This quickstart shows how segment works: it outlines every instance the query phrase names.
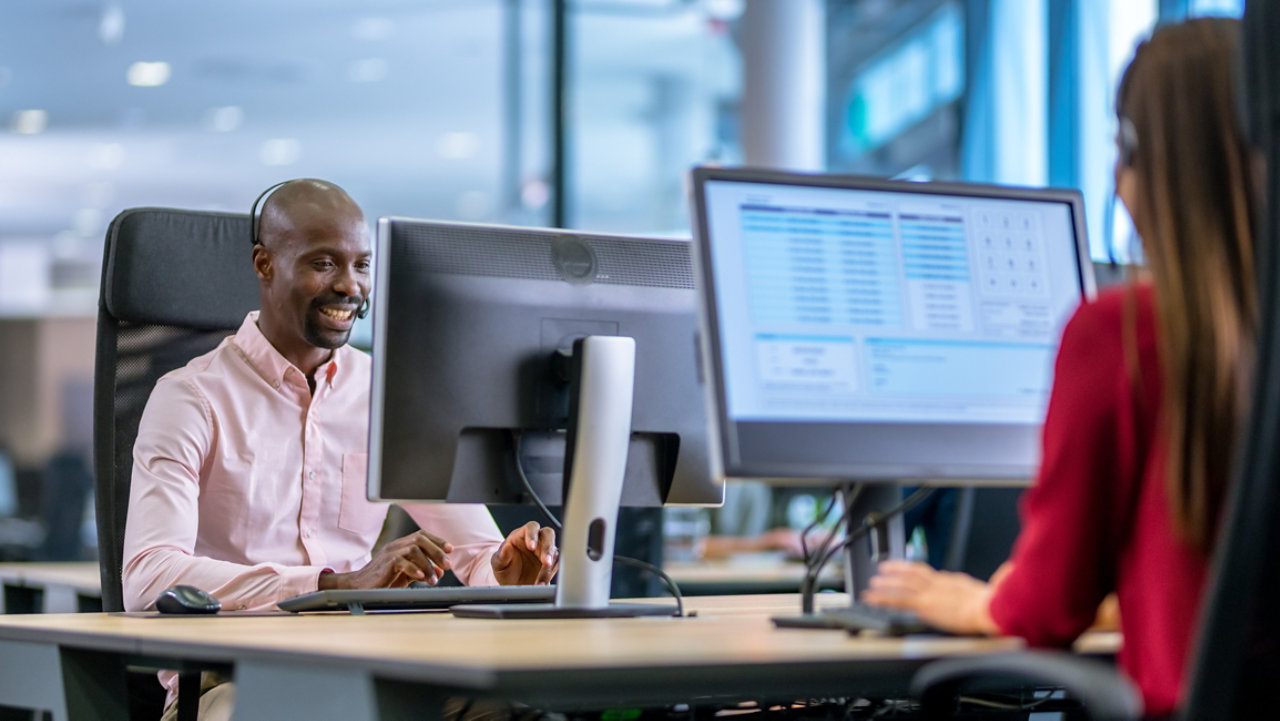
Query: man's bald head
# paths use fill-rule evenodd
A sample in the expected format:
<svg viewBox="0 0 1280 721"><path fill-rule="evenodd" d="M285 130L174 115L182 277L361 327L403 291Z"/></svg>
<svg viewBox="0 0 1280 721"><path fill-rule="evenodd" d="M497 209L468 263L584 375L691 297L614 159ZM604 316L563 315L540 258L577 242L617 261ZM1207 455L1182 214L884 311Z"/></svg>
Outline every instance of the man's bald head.
<svg viewBox="0 0 1280 721"><path fill-rule="evenodd" d="M260 306L258 324L269 341L288 359L309 376L332 350L346 343L353 322L370 293L370 250L368 232L362 211L340 186L317 179L298 179L282 184L261 201L252 261L259 280Z"/></svg>
<svg viewBox="0 0 1280 721"><path fill-rule="evenodd" d="M364 225L364 217L360 208L341 187L327 181L307 178L291 180L281 184L261 201L255 241L274 248L273 242L283 238L287 240L310 225L319 222L331 224L337 221L354 221Z"/></svg>

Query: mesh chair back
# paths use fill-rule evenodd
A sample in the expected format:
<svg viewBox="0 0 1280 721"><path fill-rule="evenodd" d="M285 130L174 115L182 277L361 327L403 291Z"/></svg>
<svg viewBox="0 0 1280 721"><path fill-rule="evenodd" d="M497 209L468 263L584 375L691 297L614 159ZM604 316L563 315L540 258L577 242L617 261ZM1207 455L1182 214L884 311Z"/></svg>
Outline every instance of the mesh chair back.
<svg viewBox="0 0 1280 721"><path fill-rule="evenodd" d="M94 394L95 505L104 611L124 611L121 581L123 543L133 461L132 450L141 415L157 379L211 349L239 326L247 312L258 307L257 281L252 266L248 215L155 208L126 209L110 223L105 244L97 330Z"/></svg>

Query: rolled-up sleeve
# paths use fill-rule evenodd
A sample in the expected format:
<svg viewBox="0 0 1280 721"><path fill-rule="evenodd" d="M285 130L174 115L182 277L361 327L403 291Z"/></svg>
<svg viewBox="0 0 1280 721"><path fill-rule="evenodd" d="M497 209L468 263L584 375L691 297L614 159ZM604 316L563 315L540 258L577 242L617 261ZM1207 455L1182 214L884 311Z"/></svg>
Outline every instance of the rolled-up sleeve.
<svg viewBox="0 0 1280 721"><path fill-rule="evenodd" d="M422 529L440 537L452 544L454 549L450 556L455 575L466 585L499 585L491 566L491 557L497 551L504 539L492 516L484 505L476 504L418 504L403 504L404 509Z"/></svg>

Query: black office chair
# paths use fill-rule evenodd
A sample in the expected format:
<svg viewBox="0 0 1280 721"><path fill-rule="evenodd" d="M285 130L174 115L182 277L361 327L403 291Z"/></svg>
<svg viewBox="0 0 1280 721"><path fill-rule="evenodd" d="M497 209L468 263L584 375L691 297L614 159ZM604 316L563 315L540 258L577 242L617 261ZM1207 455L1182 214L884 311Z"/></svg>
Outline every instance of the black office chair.
<svg viewBox="0 0 1280 721"><path fill-rule="evenodd" d="M110 224L105 243L97 332L94 393L95 508L98 532L103 608L109 612L124 611L121 576L123 544L132 468L132 451L142 411L158 378L210 350L239 327L247 312L258 307L257 283L252 267L248 215L155 208L141 208L122 211ZM182 689L189 688L188 674L184 674ZM149 684L159 690L152 673Z"/></svg>
<svg viewBox="0 0 1280 721"><path fill-rule="evenodd" d="M1280 1L1249 0L1245 12L1242 72L1242 107L1252 140L1267 153L1267 217L1256 244L1261 322L1253 414L1242 444L1239 467L1228 503L1188 674L1186 702L1176 718L1190 720L1272 718L1280 704L1280 589L1280 489L1280 49L1271 41L1280 31ZM930 718L951 717L957 696L975 684L1040 684L1059 687L1078 700L1092 719L1128 719L1140 716L1133 694L1118 675L1090 661L1065 654L1030 652L990 658L955 659L924 666L913 681L913 690Z"/></svg>

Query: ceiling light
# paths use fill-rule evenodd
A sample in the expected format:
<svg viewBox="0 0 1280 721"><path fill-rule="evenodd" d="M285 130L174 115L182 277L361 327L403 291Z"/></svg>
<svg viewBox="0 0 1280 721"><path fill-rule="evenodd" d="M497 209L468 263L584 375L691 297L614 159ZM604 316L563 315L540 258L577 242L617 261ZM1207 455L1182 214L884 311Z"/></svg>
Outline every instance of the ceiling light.
<svg viewBox="0 0 1280 721"><path fill-rule="evenodd" d="M347 76L349 81L359 83L368 83L381 81L386 77L388 68L386 60L379 58L367 58L352 62L348 67Z"/></svg>
<svg viewBox="0 0 1280 721"><path fill-rule="evenodd" d="M115 170L123 164L125 157L125 147L119 143L99 143L92 147L88 156L88 167L99 170Z"/></svg>
<svg viewBox="0 0 1280 721"><path fill-rule="evenodd" d="M99 38L104 45L112 46L118 44L123 37L125 26L125 13L119 5L113 3L104 8L99 20L98 31Z"/></svg>
<svg viewBox="0 0 1280 721"><path fill-rule="evenodd" d="M550 189L547 183L540 179L535 179L529 181L524 184L521 190L521 200L524 207L530 210L538 210L544 207L550 199Z"/></svg>
<svg viewBox="0 0 1280 721"><path fill-rule="evenodd" d="M11 129L14 133L31 135L41 133L46 129L48 119L46 111L41 109L26 109L13 112L11 123Z"/></svg>
<svg viewBox="0 0 1280 721"><path fill-rule="evenodd" d="M436 148L438 153L442 158L458 160L465 159L472 157L478 149L479 140L475 133L467 131L456 131L443 134L437 139Z"/></svg>
<svg viewBox="0 0 1280 721"><path fill-rule="evenodd" d="M259 156L260 160L264 165L273 166L291 165L299 160L301 153L301 143L295 138L277 138L265 141L260 148Z"/></svg>
<svg viewBox="0 0 1280 721"><path fill-rule="evenodd" d="M244 112L240 106L222 106L209 109L205 117L205 127L209 130L215 132L232 132L243 126Z"/></svg>
<svg viewBox="0 0 1280 721"><path fill-rule="evenodd" d="M128 68L126 77L130 85L141 87L154 87L163 85L170 79L171 71L168 62L146 62L140 61L134 63Z"/></svg>

